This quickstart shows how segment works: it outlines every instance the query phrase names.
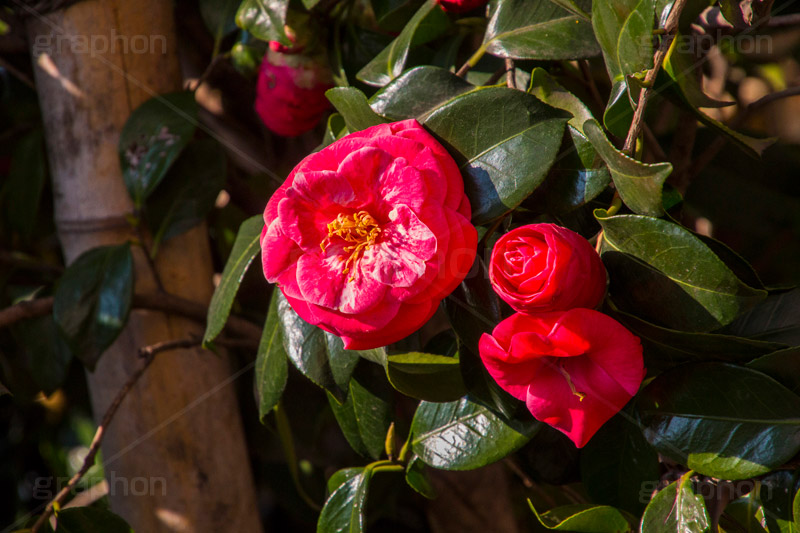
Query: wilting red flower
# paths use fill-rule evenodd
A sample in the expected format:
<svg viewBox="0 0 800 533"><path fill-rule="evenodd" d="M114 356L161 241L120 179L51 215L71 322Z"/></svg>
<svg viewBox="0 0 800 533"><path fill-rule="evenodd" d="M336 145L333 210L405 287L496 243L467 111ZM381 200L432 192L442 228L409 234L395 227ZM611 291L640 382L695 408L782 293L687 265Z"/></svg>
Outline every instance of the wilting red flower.
<svg viewBox="0 0 800 533"><path fill-rule="evenodd" d="M463 179L453 159L437 141L414 120L375 126L347 136L302 160L270 200L264 213L265 226L261 238L263 268L267 280L277 284L301 318L341 337L348 349L369 349L400 340L423 325L435 311L440 301L459 284L471 267L476 253L477 233L470 223L471 209L463 189Z"/></svg>
<svg viewBox="0 0 800 533"><path fill-rule="evenodd" d="M577 307L594 308L600 303L606 291L606 272L600 257L589 243L577 233L557 225L542 223L519 227L502 236L495 245L492 252L489 269L490 282L498 295L517 311L526 312L542 312L573 309Z"/></svg>
<svg viewBox="0 0 800 533"><path fill-rule="evenodd" d="M268 50L262 62L257 83L255 109L266 126L275 133L285 136L296 136L311 130L319 121L330 106L324 92L333 86L330 70L320 56L308 57L298 53L286 54Z"/></svg>
<svg viewBox="0 0 800 533"><path fill-rule="evenodd" d="M525 402L534 417L566 434L579 448L584 446L600 427L623 407L636 393L645 375L640 340L611 317L590 309L574 309L564 312L555 312L532 315L517 313L501 322L490 335L484 333L479 344L480 355L489 373L501 387L515 397Z"/></svg>
<svg viewBox="0 0 800 533"><path fill-rule="evenodd" d="M489 0L437 0L438 2L445 11L457 13L470 11L487 4Z"/></svg>

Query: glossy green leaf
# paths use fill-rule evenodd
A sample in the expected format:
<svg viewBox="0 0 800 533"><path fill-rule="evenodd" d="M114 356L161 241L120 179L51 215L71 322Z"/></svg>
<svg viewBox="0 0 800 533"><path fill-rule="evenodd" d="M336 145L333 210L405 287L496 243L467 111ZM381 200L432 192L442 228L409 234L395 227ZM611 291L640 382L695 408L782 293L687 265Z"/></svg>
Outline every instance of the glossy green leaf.
<svg viewBox="0 0 800 533"><path fill-rule="evenodd" d="M653 33L655 17L655 9L654 0L622 0L615 2L594 2L592 8L592 23L595 35L601 47L609 77L614 84L604 116L604 124L614 135L624 136L630 124L634 103L638 97L638 90L629 86L628 77L633 76L653 67Z"/></svg>
<svg viewBox="0 0 800 533"><path fill-rule="evenodd" d="M344 118L339 113L332 113L328 118L327 124L323 138L323 139L320 145L316 150L317 151L333 143L333 142L350 133L347 128Z"/></svg>
<svg viewBox="0 0 800 533"><path fill-rule="evenodd" d="M800 345L800 288L789 291L770 295L762 302L738 318L727 327L725 331L733 334L771 342L778 342L794 346Z"/></svg>
<svg viewBox="0 0 800 533"><path fill-rule="evenodd" d="M576 504L559 507L540 514L529 499L528 504L542 526L550 530L575 532L576 533L627 533L633 531L624 514L619 510L609 506L585 504Z"/></svg>
<svg viewBox="0 0 800 533"><path fill-rule="evenodd" d="M107 510L94 507L74 507L59 511L57 515L57 522L56 533L133 533L133 529L119 516Z"/></svg>
<svg viewBox="0 0 800 533"><path fill-rule="evenodd" d="M255 382L260 421L264 423L266 416L278 403L285 387L288 376L288 366L287 357L283 347L283 341L280 320L278 314L278 291L277 287L273 292L268 312L257 351L255 366Z"/></svg>
<svg viewBox="0 0 800 533"><path fill-rule="evenodd" d="M326 96L343 118L349 131L354 132L363 130L371 126L387 122L383 118L376 114L369 105L365 95L359 90L353 87L337 87L326 91Z"/></svg>
<svg viewBox="0 0 800 533"><path fill-rule="evenodd" d="M421 121L423 116L452 99L465 93L476 89L476 87L453 73L442 68L430 66L420 66L407 71L377 92L370 99L370 105L375 112L390 120L400 120L418 117Z"/></svg>
<svg viewBox="0 0 800 533"><path fill-rule="evenodd" d="M285 33L284 27L286 22L289 0L243 0L236 14L236 24L259 39L266 41L278 41L290 47L291 43Z"/></svg>
<svg viewBox="0 0 800 533"><path fill-rule="evenodd" d="M655 325L630 314L620 311L614 307L613 302L608 302L611 310L610 314L640 338L644 347L645 365L649 370L656 373L683 363L713 360L722 362L743 363L785 348L784 344L760 341L739 337L714 333L700 333L679 331Z"/></svg>
<svg viewBox="0 0 800 533"><path fill-rule="evenodd" d="M730 270L702 241L685 229L670 221L635 215L608 216L604 210L595 210L595 216L604 229L602 254L611 279L610 293L614 302L623 310L668 327L689 331L708 331L729 323L766 296L766 292L749 287L736 277Z"/></svg>
<svg viewBox="0 0 800 533"><path fill-rule="evenodd" d="M260 236L264 223L262 217L258 215L245 220L240 227L230 255L223 270L220 281L212 297L209 307L207 318L207 324L203 342L207 343L213 341L223 329L229 315L240 284L248 268L260 250Z"/></svg>
<svg viewBox="0 0 800 533"><path fill-rule="evenodd" d="M558 60L589 57L599 54L600 50L591 27L591 22L586 15L592 5L591 0L559 1L544 0L533 2L526 0L493 0L490 5L490 15L483 45L492 55L521 59Z"/></svg>
<svg viewBox="0 0 800 533"><path fill-rule="evenodd" d="M721 363L702 363L693 365L684 365L659 376L641 392L638 407L648 441L662 454L702 474L723 479L744 479L763 474L784 463L800 450L800 398L771 378L754 370Z"/></svg>
<svg viewBox="0 0 800 533"><path fill-rule="evenodd" d="M306 322L294 312L283 294L278 294L278 311L282 328L284 348L290 360L299 371L314 383L331 393L337 401L344 402L347 396L347 388L353 370L358 361L359 352L344 350L340 339Z"/></svg>
<svg viewBox="0 0 800 533"><path fill-rule="evenodd" d="M694 46L690 46L687 41L692 38L679 33L676 34L664 59L663 70L673 82L677 83L686 101L695 107L720 108L736 104L732 101L727 102L716 100L706 95L703 90L701 81L697 74L697 69L702 65L702 61L695 57L696 50Z"/></svg>
<svg viewBox="0 0 800 533"><path fill-rule="evenodd" d="M458 358L418 352L407 353L387 356L386 374L393 387L404 394L418 399L436 402L447 402L456 400L466 393L466 388L463 382Z"/></svg>
<svg viewBox="0 0 800 533"><path fill-rule="evenodd" d="M119 142L119 153L124 182L135 205L139 207L158 185L183 149L190 141L196 128L198 108L192 92L183 91L157 96L147 101L133 111L121 131Z"/></svg>
<svg viewBox="0 0 800 533"><path fill-rule="evenodd" d="M761 484L757 492L758 500L763 508L763 513L768 531L782 533L800 533L800 524L796 522L793 513L793 504L798 492L798 476L800 472L781 470L770 474L760 480Z"/></svg>
<svg viewBox="0 0 800 533"><path fill-rule="evenodd" d="M414 490L426 498L431 499L436 498L437 494L435 489L431 483L425 471L426 466L422 460L417 456L413 455L406 465L405 478L408 485Z"/></svg>
<svg viewBox="0 0 800 533"><path fill-rule="evenodd" d="M369 0L375 15L375 19L381 29L390 32L399 33L425 0Z"/></svg>
<svg viewBox="0 0 800 533"><path fill-rule="evenodd" d="M47 175L46 158L42 129L36 129L31 132L21 136L14 146L9 170L0 190L0 212L10 228L27 238L31 236L36 225L36 221L43 190Z"/></svg>
<svg viewBox="0 0 800 533"><path fill-rule="evenodd" d="M331 408L348 442L357 453L377 460L383 454L386 435L392 420L392 392L376 367L362 365L349 382L349 393L345 402L339 403L332 395L328 395Z"/></svg>
<svg viewBox="0 0 800 533"><path fill-rule="evenodd" d="M115 246L105 246L92 249L82 254L67 268L58 284L54 297L53 318L73 354L92 370L100 356L113 342L125 326L131 306L134 285L133 260L129 243Z"/></svg>
<svg viewBox="0 0 800 533"><path fill-rule="evenodd" d="M751 493L728 504L725 508L725 512L723 516L720 520L720 527L722 531L735 530L742 528L749 533L768 533L764 526L764 509L752 493Z"/></svg>
<svg viewBox="0 0 800 533"><path fill-rule="evenodd" d="M550 106L569 112L572 116L568 124L583 134L583 125L589 120L594 118L588 107L577 97L568 91L562 86L541 67L537 67L532 70L529 92Z"/></svg>
<svg viewBox="0 0 800 533"><path fill-rule="evenodd" d="M620 413L604 424L583 449L581 455L581 478L592 501L626 510L639 516L645 503L641 501L642 488L660 477L658 455L643 436L641 428L626 410Z"/></svg>
<svg viewBox="0 0 800 533"><path fill-rule="evenodd" d="M615 185L624 203L637 214L653 216L660 216L664 212L662 204L662 191L663 183L672 170L672 165L668 163L646 164L629 157L616 149L612 143L608 140L601 127L595 120L591 119L584 122L583 129L584 133L608 166Z"/></svg>
<svg viewBox="0 0 800 533"><path fill-rule="evenodd" d="M763 373L771 377L786 387L794 393L800 395L800 347L794 347L774 352L752 360L747 365L748 367Z"/></svg>
<svg viewBox="0 0 800 533"><path fill-rule="evenodd" d="M325 503L317 523L317 533L362 533L365 529L365 523L364 510L366 503L369 485L373 470L368 466L355 473L356 469L349 469L348 476L343 478L343 483L333 490Z"/></svg>
<svg viewBox="0 0 800 533"><path fill-rule="evenodd" d="M703 498L693 492L690 479L684 477L658 492L649 503L643 515L640 529L641 533L705 533L709 531L710 521Z"/></svg>
<svg viewBox="0 0 800 533"><path fill-rule="evenodd" d="M446 470L468 470L478 468L499 460L518 449L530 439L531 435L518 432L486 408L463 398L458 401L446 403L421 402L412 421L412 449L427 465Z"/></svg>
<svg viewBox="0 0 800 533"><path fill-rule="evenodd" d="M452 98L429 113L424 120L425 125L451 149L465 177L465 191L471 203L473 224L484 224L501 216L521 203L544 179L556 156L561 143L566 121L562 111L554 110L531 95L503 87L489 87Z"/></svg>
<svg viewBox="0 0 800 533"><path fill-rule="evenodd" d="M182 233L203 221L214 206L217 196L225 184L227 163L224 150L215 140L205 139L189 144L170 169L154 195L146 201L147 221L153 235L154 249L162 242Z"/></svg>
<svg viewBox="0 0 800 533"><path fill-rule="evenodd" d="M447 16L435 0L426 0L395 39L382 51L357 73L356 78L368 85L381 87L398 77L405 69L410 49L415 46L421 45L441 35L449 26L449 20Z"/></svg>

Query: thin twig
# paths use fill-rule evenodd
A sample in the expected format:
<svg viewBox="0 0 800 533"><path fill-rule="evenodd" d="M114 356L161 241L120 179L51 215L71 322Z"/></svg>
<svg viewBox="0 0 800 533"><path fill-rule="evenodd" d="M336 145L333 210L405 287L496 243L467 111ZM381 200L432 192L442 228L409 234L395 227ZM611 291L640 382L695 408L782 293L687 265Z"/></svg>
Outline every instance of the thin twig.
<svg viewBox="0 0 800 533"><path fill-rule="evenodd" d="M158 353L172 348L163 348L147 347L139 350L140 355L144 355L141 365L128 379L118 392L116 396L107 409L98 427L82 465L76 474L72 476L68 483L47 505L43 513L36 521L31 529L31 533L36 533L49 519L56 507L60 507L77 484L94 464L96 455L99 449L106 430L124 399L140 378Z"/></svg>
<svg viewBox="0 0 800 533"><path fill-rule="evenodd" d="M132 308L160 311L185 317L201 323L206 323L208 309L206 305L195 302L167 293L154 293L150 294L137 294L133 296ZM0 328L9 326L22 320L44 316L52 312L54 297L46 297L33 300L20 302L4 309L0 310ZM226 324L225 331L230 335L238 338L255 339L260 339L261 329L256 325L243 318L235 316L230 316Z"/></svg>
<svg viewBox="0 0 800 533"><path fill-rule="evenodd" d="M781 91L771 93L749 104L730 124L731 129L737 129L747 118L754 111L771 103L784 98L800 95L800 86L794 86ZM693 163L689 171L689 176L692 177L696 176L712 161L727 142L727 137L722 136L718 136L708 147Z"/></svg>
<svg viewBox="0 0 800 533"><path fill-rule="evenodd" d="M515 67L514 60L510 58L506 58L505 60L506 80L507 86L512 89L516 89L516 84Z"/></svg>
<svg viewBox="0 0 800 533"><path fill-rule="evenodd" d="M653 84L674 38L674 34L677 28L681 13L688 0L676 0L665 24L665 33L662 37L660 44L654 56L654 63L653 67L646 75L644 81L644 87L641 89L638 102L630 128L622 151L631 156L634 152L636 141L640 132L645 110L650 96L651 88Z"/></svg>

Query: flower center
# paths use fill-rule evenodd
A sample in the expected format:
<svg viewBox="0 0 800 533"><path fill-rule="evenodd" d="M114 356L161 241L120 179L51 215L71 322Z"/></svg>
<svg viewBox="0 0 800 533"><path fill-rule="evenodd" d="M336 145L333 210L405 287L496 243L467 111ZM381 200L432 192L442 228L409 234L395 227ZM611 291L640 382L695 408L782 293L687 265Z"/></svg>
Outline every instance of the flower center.
<svg viewBox="0 0 800 533"><path fill-rule="evenodd" d="M573 395L577 396L579 401L583 401L586 396L586 394L577 390L573 383L569 374L563 367L562 363L558 363L558 368L563 377L565 378L570 389Z"/></svg>
<svg viewBox="0 0 800 533"><path fill-rule="evenodd" d="M327 225L328 235L320 244L323 253L334 237L338 237L350 244L344 247L344 252L350 255L346 257L340 255L339 260L344 263L342 273L348 273L350 268L371 246L375 245L382 232L376 220L365 210L348 215L341 213Z"/></svg>

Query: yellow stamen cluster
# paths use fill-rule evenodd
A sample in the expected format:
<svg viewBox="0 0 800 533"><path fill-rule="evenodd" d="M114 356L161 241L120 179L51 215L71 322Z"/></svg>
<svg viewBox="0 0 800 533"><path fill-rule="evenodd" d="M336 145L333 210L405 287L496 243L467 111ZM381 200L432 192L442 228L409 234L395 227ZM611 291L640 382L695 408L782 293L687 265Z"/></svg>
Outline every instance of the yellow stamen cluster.
<svg viewBox="0 0 800 533"><path fill-rule="evenodd" d="M367 250L376 243L382 232L376 220L367 212L362 210L350 215L340 214L327 225L329 235L320 243L323 253L334 237L338 237L349 243L354 243L344 247L344 252L351 254L347 258L339 257L340 261L344 262L342 273L348 273L350 268L363 254Z"/></svg>

